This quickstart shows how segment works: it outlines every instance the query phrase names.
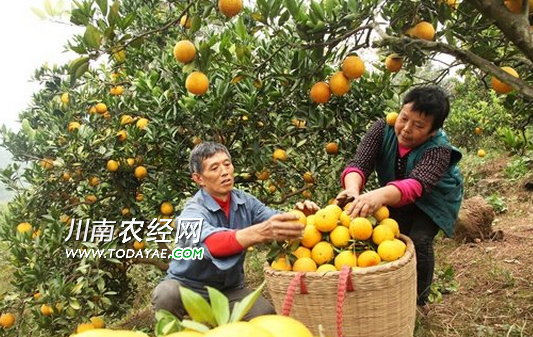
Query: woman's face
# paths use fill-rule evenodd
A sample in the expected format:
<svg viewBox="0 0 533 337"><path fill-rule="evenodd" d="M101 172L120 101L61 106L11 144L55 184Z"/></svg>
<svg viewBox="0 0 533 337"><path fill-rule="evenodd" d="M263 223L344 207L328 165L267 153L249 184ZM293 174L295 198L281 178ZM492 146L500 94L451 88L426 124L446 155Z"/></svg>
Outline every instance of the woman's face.
<svg viewBox="0 0 533 337"><path fill-rule="evenodd" d="M412 103L408 103L403 106L399 114L394 127L397 138L400 145L411 148L416 148L424 143L436 134L437 130L431 131L433 123L433 116L426 115L416 111L412 110Z"/></svg>

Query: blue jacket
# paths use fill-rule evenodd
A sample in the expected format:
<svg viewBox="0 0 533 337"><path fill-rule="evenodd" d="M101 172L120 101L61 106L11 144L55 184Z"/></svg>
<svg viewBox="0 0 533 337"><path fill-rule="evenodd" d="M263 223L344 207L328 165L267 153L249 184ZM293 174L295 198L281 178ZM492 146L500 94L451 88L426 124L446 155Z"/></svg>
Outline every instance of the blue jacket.
<svg viewBox="0 0 533 337"><path fill-rule="evenodd" d="M455 147L451 146L447 137L443 131L440 129L436 135L417 148L411 151L408 158L405 175L408 176L422 157L425 151L431 148L442 146L449 147L452 151L450 164L448 169L442 178L435 187L415 201L415 205L430 217L445 233L448 237L452 237L456 220L462 200L463 192L463 180L457 165L463 155ZM398 146L398 142L393 128L386 124L384 138L382 143L381 152L376 163L376 170L380 184L383 186L392 181L397 180L395 173L395 165Z"/></svg>
<svg viewBox="0 0 533 337"><path fill-rule="evenodd" d="M202 294L207 295L205 285L221 290L244 287L244 274L243 265L246 252L223 258L216 258L212 257L204 242L207 237L216 232L240 229L265 221L279 212L268 207L250 194L236 189L232 189L229 222L218 203L204 190L200 189L186 204L181 214L176 220L177 225L180 218L203 218L203 224L201 229L200 240L198 244L193 243L193 236L186 240L178 240L177 247L191 247L196 246L204 248L204 257L200 260L171 260L166 278L176 279L185 286Z"/></svg>

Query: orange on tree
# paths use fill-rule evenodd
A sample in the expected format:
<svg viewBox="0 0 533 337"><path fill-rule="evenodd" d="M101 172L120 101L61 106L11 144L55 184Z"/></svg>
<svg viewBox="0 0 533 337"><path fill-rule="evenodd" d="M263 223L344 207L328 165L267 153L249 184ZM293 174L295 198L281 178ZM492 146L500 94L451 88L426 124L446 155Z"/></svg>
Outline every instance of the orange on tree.
<svg viewBox="0 0 533 337"><path fill-rule="evenodd" d="M332 93L337 96L342 96L350 91L350 82L348 78L344 75L342 71L338 71L332 75L329 81L329 85L331 92Z"/></svg>
<svg viewBox="0 0 533 337"><path fill-rule="evenodd" d="M511 86L498 79L497 77L493 76L491 79L491 83L493 90L500 94L505 94L510 92L514 89ZM517 78L519 77L518 73L511 67L505 66L500 68L509 74Z"/></svg>
<svg viewBox="0 0 533 337"><path fill-rule="evenodd" d="M482 133L482 129L480 127L476 127L474 130L474 132L476 135L480 135Z"/></svg>
<svg viewBox="0 0 533 337"><path fill-rule="evenodd" d="M310 91L310 97L313 102L318 103L326 103L329 101L331 94L330 87L327 83L323 82L316 82L312 87Z"/></svg>
<svg viewBox="0 0 533 337"><path fill-rule="evenodd" d="M117 132L116 136L118 141L122 142L126 140L127 140L127 132L124 130L119 130L121 131Z"/></svg>
<svg viewBox="0 0 533 337"><path fill-rule="evenodd" d="M29 232L33 230L33 226L29 223L27 222L23 222L19 224L18 224L16 229L18 230L16 231L23 234Z"/></svg>
<svg viewBox="0 0 533 337"><path fill-rule="evenodd" d="M325 145L326 152L331 155L337 155L338 153L339 148L337 143L335 142L330 142Z"/></svg>
<svg viewBox="0 0 533 337"><path fill-rule="evenodd" d="M481 149L479 149L477 153L477 156L481 158L485 157L486 153L485 150Z"/></svg>
<svg viewBox="0 0 533 337"><path fill-rule="evenodd" d="M302 176L305 182L309 184L313 184L314 182L313 176L311 172L310 171L306 171Z"/></svg>
<svg viewBox="0 0 533 337"><path fill-rule="evenodd" d="M162 202L160 208L161 214L162 214L166 216L172 215L174 211L174 207L173 206L169 201L164 201L166 202Z"/></svg>
<svg viewBox="0 0 533 337"><path fill-rule="evenodd" d="M120 119L120 123L121 125L125 125L132 124L133 122L133 117L131 115L125 114L126 115L122 115Z"/></svg>
<svg viewBox="0 0 533 337"><path fill-rule="evenodd" d="M397 55L396 54L392 54L388 56L387 56L385 60L385 67L391 72L399 72L402 67L403 63L403 59Z"/></svg>
<svg viewBox="0 0 533 337"><path fill-rule="evenodd" d="M135 168L134 173L135 177L139 180L141 180L145 178L148 174L148 173L147 169L143 166L139 166Z"/></svg>
<svg viewBox="0 0 533 337"><path fill-rule="evenodd" d="M435 35L435 30L432 24L426 21L422 21L417 24L414 27L413 35L418 38L426 40L433 40Z"/></svg>
<svg viewBox="0 0 533 337"><path fill-rule="evenodd" d="M516 14L520 14L522 11L522 6L523 0L504 0L504 4L508 9L510 11ZM529 0L529 12L530 14L533 10L533 0Z"/></svg>
<svg viewBox="0 0 533 337"><path fill-rule="evenodd" d="M7 329L13 326L16 320L14 314L10 313L2 313L0 316L0 326L6 329Z"/></svg>
<svg viewBox="0 0 533 337"><path fill-rule="evenodd" d="M46 304L42 304L40 308L40 311L43 316L51 316L53 313L53 308L50 306Z"/></svg>
<svg viewBox="0 0 533 337"><path fill-rule="evenodd" d="M268 169L265 169L260 172L257 172L256 175L257 179L263 181L267 180L270 176L270 173Z"/></svg>
<svg viewBox="0 0 533 337"><path fill-rule="evenodd" d="M85 331L94 330L95 328L92 323L81 323L77 326L76 331L76 333L79 334Z"/></svg>
<svg viewBox="0 0 533 337"><path fill-rule="evenodd" d="M240 13L243 7L243 3L242 0L219 0L218 3L218 7L221 13L225 15L226 17L230 18Z"/></svg>
<svg viewBox="0 0 533 337"><path fill-rule="evenodd" d="M362 76L365 70L365 65L361 58L354 55L352 55L345 58L342 65L342 72L346 78L351 79L356 79Z"/></svg>
<svg viewBox="0 0 533 337"><path fill-rule="evenodd" d="M97 201L97 197L96 196L91 194L92 195L87 195L85 198L85 202L89 203L90 204L91 204Z"/></svg>
<svg viewBox="0 0 533 337"><path fill-rule="evenodd" d="M110 172L115 172L117 171L119 167L119 163L117 161L113 160L108 160L106 164L106 169Z"/></svg>
<svg viewBox="0 0 533 337"><path fill-rule="evenodd" d="M393 112L386 114L386 121L389 126L394 126L397 118L398 117L398 113L394 112Z"/></svg>
<svg viewBox="0 0 533 337"><path fill-rule="evenodd" d="M122 216L128 216L130 213L131 215L130 208L126 207L122 209L121 212Z"/></svg>
<svg viewBox="0 0 533 337"><path fill-rule="evenodd" d="M276 164L278 160L281 161L286 161L288 157L287 158L287 154L285 150L281 149L278 148L277 150L276 148L272 155L273 159L273 160Z"/></svg>
<svg viewBox="0 0 533 337"><path fill-rule="evenodd" d="M306 199L311 199L312 197L313 196L311 191L307 189L307 190L302 191L302 196Z"/></svg>
<svg viewBox="0 0 533 337"><path fill-rule="evenodd" d="M106 113L108 111L107 106L105 103L98 103L95 105L95 109L97 113L102 114Z"/></svg>
<svg viewBox="0 0 533 337"><path fill-rule="evenodd" d="M74 132L74 131L79 129L81 126L82 125L78 122L72 121L74 122L69 122L68 126L67 128L70 133Z"/></svg>
<svg viewBox="0 0 533 337"><path fill-rule="evenodd" d="M180 26L185 27L183 28L189 29L191 26L191 20L187 15L183 15L180 20Z"/></svg>
<svg viewBox="0 0 533 337"><path fill-rule="evenodd" d="M133 167L135 164L135 158L130 157L126 159L126 164L127 162L128 166Z"/></svg>
<svg viewBox="0 0 533 337"><path fill-rule="evenodd" d="M45 158L40 161L40 165L43 169L47 170L51 170L54 166L53 159L47 158Z"/></svg>
<svg viewBox="0 0 533 337"><path fill-rule="evenodd" d="M194 60L196 53L196 49L194 45L191 41L187 40L182 40L178 42L177 42L173 49L173 54L176 60L182 63L188 63Z"/></svg>
<svg viewBox="0 0 533 337"><path fill-rule="evenodd" d="M208 91L209 87L209 81L206 75L199 71L195 71L188 75L185 82L185 86L187 90L191 93L195 95L203 95Z"/></svg>
<svg viewBox="0 0 533 337"><path fill-rule="evenodd" d="M142 130L143 129L146 127L149 121L148 119L144 118L139 118L136 123L136 127Z"/></svg>
<svg viewBox="0 0 533 337"><path fill-rule="evenodd" d="M124 90L122 86L120 85L116 86L114 86L110 88L110 94L114 96L118 96L122 95Z"/></svg>
<svg viewBox="0 0 533 337"><path fill-rule="evenodd" d="M68 104L69 102L69 96L68 92L66 92L61 95L60 99L63 104Z"/></svg>
<svg viewBox="0 0 533 337"><path fill-rule="evenodd" d="M270 315L264 315L258 316L250 320L249 322L264 329L268 331L275 337L314 337L310 331L304 324L297 320L291 317L282 315L276 315L272 314Z"/></svg>
<svg viewBox="0 0 533 337"><path fill-rule="evenodd" d="M145 242L143 241L134 241L133 246L134 249L137 250L141 250L145 248Z"/></svg>
<svg viewBox="0 0 533 337"><path fill-rule="evenodd" d="M98 316L93 316L95 317L91 317L90 320L95 329L101 329L105 327L105 322L103 318Z"/></svg>

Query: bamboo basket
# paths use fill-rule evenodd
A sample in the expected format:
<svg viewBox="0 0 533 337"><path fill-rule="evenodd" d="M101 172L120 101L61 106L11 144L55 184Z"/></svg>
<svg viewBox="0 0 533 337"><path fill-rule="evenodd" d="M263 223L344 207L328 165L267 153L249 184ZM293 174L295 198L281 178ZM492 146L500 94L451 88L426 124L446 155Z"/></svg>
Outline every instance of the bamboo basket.
<svg viewBox="0 0 533 337"><path fill-rule="evenodd" d="M319 324L324 336L353 337L402 337L413 336L416 316L416 258L412 241L407 236L401 235L400 239L405 242L407 247L404 256L398 260L377 266L353 270L347 266L342 271L322 273L308 272L276 271L265 263L264 272L268 289L277 313L290 316L304 323L315 335L319 336Z"/></svg>

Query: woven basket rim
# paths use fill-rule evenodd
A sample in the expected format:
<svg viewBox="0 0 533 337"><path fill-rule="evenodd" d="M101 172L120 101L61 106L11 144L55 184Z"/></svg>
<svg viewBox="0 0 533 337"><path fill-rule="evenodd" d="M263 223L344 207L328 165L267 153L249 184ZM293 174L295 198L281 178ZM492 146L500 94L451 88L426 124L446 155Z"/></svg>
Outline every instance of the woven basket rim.
<svg viewBox="0 0 533 337"><path fill-rule="evenodd" d="M393 271L403 267L415 257L415 251L414 244L408 236L400 234L399 239L406 243L406 251L400 259L380 265L375 266L352 269L352 274L359 275L384 273ZM305 272L305 278L318 278L331 277L338 278L341 272L339 271L328 271L324 272ZM265 262L263 270L270 275L274 276L295 275L299 272L293 271L281 271L272 269L269 264Z"/></svg>

